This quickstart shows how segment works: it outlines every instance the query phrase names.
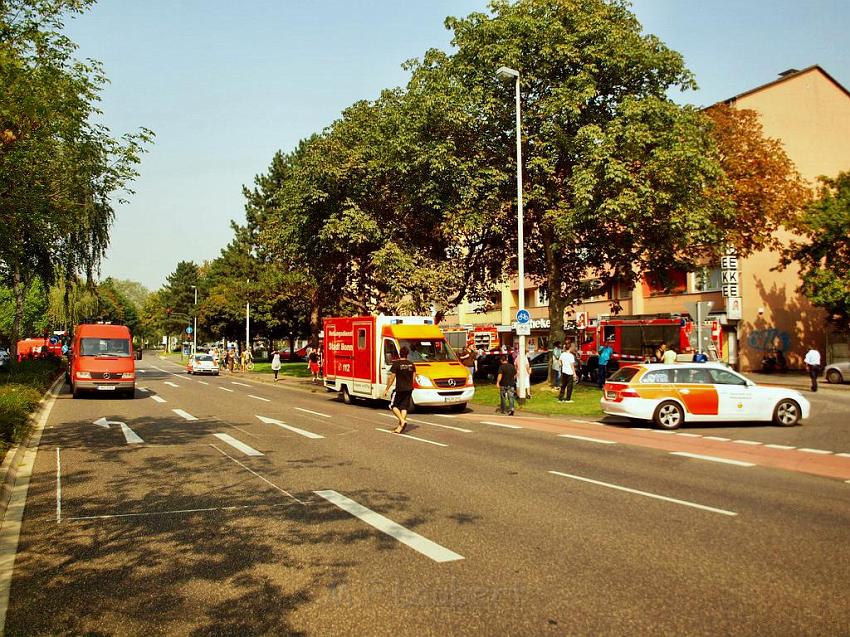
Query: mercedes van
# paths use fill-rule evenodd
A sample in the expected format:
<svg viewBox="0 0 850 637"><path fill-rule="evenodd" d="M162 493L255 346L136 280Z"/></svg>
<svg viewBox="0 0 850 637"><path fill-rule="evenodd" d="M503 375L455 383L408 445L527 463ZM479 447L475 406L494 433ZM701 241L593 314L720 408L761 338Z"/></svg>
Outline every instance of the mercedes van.
<svg viewBox="0 0 850 637"><path fill-rule="evenodd" d="M69 362L69 380L74 398L79 398L82 392L89 391L94 393L111 395L116 394L132 398L135 391L135 360L131 333L125 325L99 324L84 324L76 327Z"/></svg>

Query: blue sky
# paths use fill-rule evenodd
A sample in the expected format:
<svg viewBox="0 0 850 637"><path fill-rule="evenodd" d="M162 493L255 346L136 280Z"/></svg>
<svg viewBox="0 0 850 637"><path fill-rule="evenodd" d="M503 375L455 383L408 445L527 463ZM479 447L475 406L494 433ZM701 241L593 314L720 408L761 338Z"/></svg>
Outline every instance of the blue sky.
<svg viewBox="0 0 850 637"><path fill-rule="evenodd" d="M101 60L111 82L103 94L104 123L117 135L144 126L155 131L157 140L143 159L130 203L118 207L110 246L101 275L135 280L154 290L162 285L179 260L203 261L215 258L231 238L230 220L244 220L241 187L266 170L276 150L290 151L301 139L330 125L345 107L360 99L374 99L382 89L406 84L407 75L399 65L433 47L448 49L450 36L443 26L444 17L486 10L485 0L192 0L102 0L87 13L68 22L65 32L80 45L79 56ZM701 88L676 99L704 106L771 81L783 70L819 64L844 86L850 87L850 49L845 42L850 22L850 4L845 0L635 0L633 8L644 28L684 55Z"/></svg>

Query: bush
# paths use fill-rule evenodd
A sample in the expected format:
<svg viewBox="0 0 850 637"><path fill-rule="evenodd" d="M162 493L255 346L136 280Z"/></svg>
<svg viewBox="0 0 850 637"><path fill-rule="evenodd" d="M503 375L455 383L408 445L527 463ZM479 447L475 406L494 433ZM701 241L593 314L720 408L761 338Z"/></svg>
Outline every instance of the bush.
<svg viewBox="0 0 850 637"><path fill-rule="evenodd" d="M0 443L4 446L18 442L24 438L29 428L29 417L35 410L44 393L50 386L63 367L61 360L56 358L25 361L19 363L12 363L9 368L0 371Z"/></svg>

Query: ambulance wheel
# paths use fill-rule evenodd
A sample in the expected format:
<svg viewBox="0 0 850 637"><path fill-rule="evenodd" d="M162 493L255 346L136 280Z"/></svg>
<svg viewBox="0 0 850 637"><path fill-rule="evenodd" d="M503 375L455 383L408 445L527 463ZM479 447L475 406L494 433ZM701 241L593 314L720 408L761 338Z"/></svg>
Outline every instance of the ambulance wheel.
<svg viewBox="0 0 850 637"><path fill-rule="evenodd" d="M800 407L796 402L790 399L782 399L777 405L774 411L773 422L779 426L794 426L798 424L800 419Z"/></svg>
<svg viewBox="0 0 850 637"><path fill-rule="evenodd" d="M654 424L658 427L665 430L673 430L678 429L684 420L684 416L682 408L675 402L671 401L665 401L658 406L654 414L653 419Z"/></svg>
<svg viewBox="0 0 850 637"><path fill-rule="evenodd" d="M344 385L341 391L341 397L343 404L350 405L354 403L354 399L349 392L348 388Z"/></svg>

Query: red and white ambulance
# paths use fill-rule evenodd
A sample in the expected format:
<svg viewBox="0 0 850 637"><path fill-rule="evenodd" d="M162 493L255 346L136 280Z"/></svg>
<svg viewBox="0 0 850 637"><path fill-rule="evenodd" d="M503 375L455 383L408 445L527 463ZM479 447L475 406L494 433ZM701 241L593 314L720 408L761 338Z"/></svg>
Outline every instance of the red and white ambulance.
<svg viewBox="0 0 850 637"><path fill-rule="evenodd" d="M408 347L408 357L415 365L413 401L418 406L448 406L461 412L474 395L474 387L472 379L447 342L441 330L430 317L416 316L362 316L326 318L324 322L324 383L327 388L339 392L344 403L351 403L355 397L382 399L392 361L397 358L402 347Z"/></svg>

